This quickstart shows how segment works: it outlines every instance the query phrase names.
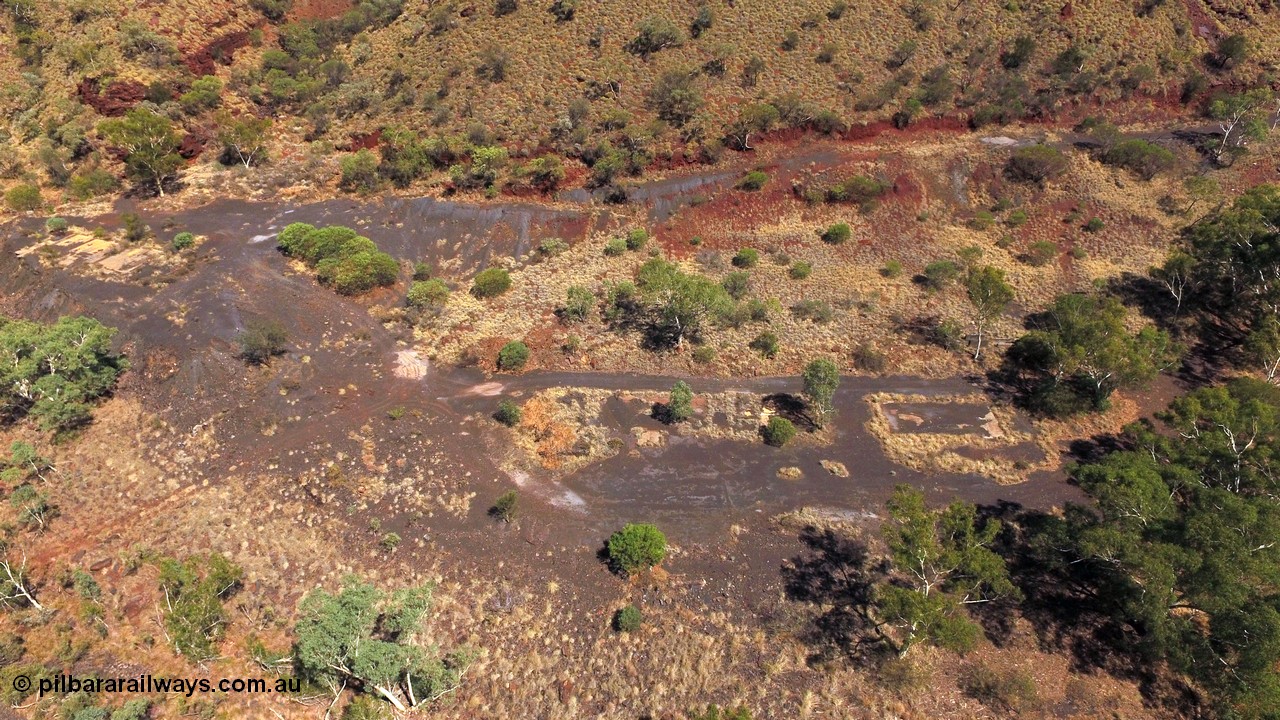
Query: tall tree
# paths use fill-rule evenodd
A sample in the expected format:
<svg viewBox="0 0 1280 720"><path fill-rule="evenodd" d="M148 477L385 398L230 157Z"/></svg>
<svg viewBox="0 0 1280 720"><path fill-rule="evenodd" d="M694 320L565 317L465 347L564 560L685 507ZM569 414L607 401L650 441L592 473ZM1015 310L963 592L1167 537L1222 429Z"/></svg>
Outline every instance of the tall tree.
<svg viewBox="0 0 1280 720"><path fill-rule="evenodd" d="M458 687L467 663L466 653L454 653L442 658L418 642L418 634L431 603L432 587L427 585L386 593L354 577L348 577L337 595L321 589L314 590L304 598L299 608L300 616L296 626L296 658L302 675L311 681L327 686L337 699L348 685L361 686L383 698L398 710L405 711L436 700Z"/></svg>
<svg viewBox="0 0 1280 720"><path fill-rule="evenodd" d="M99 132L108 142L124 151L127 174L136 182L153 185L160 196L164 197L164 181L173 175L181 165L182 159L178 154L179 138L171 123L166 117L142 108L134 108L122 118L104 121L98 127Z"/></svg>
<svg viewBox="0 0 1280 720"><path fill-rule="evenodd" d="M1280 389L1257 380L1239 379L1226 386L1198 390L1174 402L1161 417L1167 427L1159 430L1148 422L1126 430L1127 450L1114 451L1097 461L1076 467L1071 474L1095 502L1090 508L1073 507L1046 531L1047 560L1084 589L1094 605L1113 614L1133 632L1136 647L1190 675L1220 703L1223 717L1266 718L1280 705L1280 560L1280 406Z"/></svg>
<svg viewBox="0 0 1280 720"><path fill-rule="evenodd" d="M127 365L124 359L112 353L110 345L116 331L86 317L64 317L51 326L20 320L10 320L0 317L0 415L11 419L31 414L48 430L66 430L87 422L90 415L90 402L108 392Z"/></svg>
<svg viewBox="0 0 1280 720"><path fill-rule="evenodd" d="M840 382L839 369L834 362L826 358L819 358L809 363L802 372L803 393L809 404L815 424L822 427L834 410L832 400Z"/></svg>
<svg viewBox="0 0 1280 720"><path fill-rule="evenodd" d="M234 117L224 111L217 116L217 139L223 146L222 157L223 163L238 162L246 168L263 161L266 155L266 137L272 123L270 119L250 116L244 117Z"/></svg>
<svg viewBox="0 0 1280 720"><path fill-rule="evenodd" d="M970 271L966 281L967 296L974 309L974 322L977 332L977 344L974 355L974 361L980 358L985 331L988 324L1001 315L1015 296L1013 289L1006 281L1004 270L989 266L985 266Z"/></svg>
<svg viewBox="0 0 1280 720"><path fill-rule="evenodd" d="M1078 294L1067 294L1059 297L1047 313L1041 327L1022 336L1011 347L1006 359L1017 375L1031 375L1033 403L1049 414L1065 414L1081 409L1079 400L1084 399L1092 409L1104 409L1111 394L1118 388L1146 383L1176 358L1176 352L1167 334L1150 326L1132 334L1126 327L1125 307L1115 297Z"/></svg>
<svg viewBox="0 0 1280 720"><path fill-rule="evenodd" d="M637 273L637 287L649 303L653 318L651 329L654 340L680 347L688 337L697 335L706 321L731 309L732 299L720 284L700 275L685 273L673 264L654 257L643 265Z"/></svg>
<svg viewBox="0 0 1280 720"><path fill-rule="evenodd" d="M921 491L899 484L888 504L889 517L882 530L892 565L894 581L877 587L875 606L880 622L891 629L891 640L899 654L904 654L913 646L924 641L955 649L971 647L981 630L962 612L965 606L1005 598L1016 599L1020 594L1009 578L1005 561L989 548L1001 528L996 520L978 521L975 505L958 501L940 510L928 510Z"/></svg>

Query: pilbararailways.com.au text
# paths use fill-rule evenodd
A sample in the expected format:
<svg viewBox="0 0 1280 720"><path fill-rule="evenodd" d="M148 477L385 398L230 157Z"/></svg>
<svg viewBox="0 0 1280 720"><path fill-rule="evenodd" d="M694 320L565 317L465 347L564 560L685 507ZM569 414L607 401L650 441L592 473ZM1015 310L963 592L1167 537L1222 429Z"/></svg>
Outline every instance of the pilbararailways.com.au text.
<svg viewBox="0 0 1280 720"><path fill-rule="evenodd" d="M97 677L79 678L67 675L38 678L34 684L40 698L48 694L66 694L75 692L145 694L167 693L180 694L190 697L196 693L296 693L301 691L301 682L298 678L284 677L274 679L256 678L226 678L215 680L204 678L173 678L144 675L133 677ZM14 679L14 690L29 691L32 684L31 679L25 676L19 676ZM19 686L21 680L26 680L25 688Z"/></svg>

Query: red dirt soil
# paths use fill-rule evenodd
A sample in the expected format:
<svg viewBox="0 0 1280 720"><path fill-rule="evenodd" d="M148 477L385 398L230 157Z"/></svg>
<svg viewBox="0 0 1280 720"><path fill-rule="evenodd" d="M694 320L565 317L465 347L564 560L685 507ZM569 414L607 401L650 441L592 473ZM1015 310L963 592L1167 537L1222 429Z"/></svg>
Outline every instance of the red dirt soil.
<svg viewBox="0 0 1280 720"><path fill-rule="evenodd" d="M352 7L353 3L349 0L295 0L288 16L288 21L294 21L310 19L326 19L340 16Z"/></svg>
<svg viewBox="0 0 1280 720"><path fill-rule="evenodd" d="M239 31L224 36L185 57L184 62L192 73L198 76L209 75L214 73L216 62L228 66L233 60L235 51L249 45L249 33L245 31Z"/></svg>
<svg viewBox="0 0 1280 720"><path fill-rule="evenodd" d="M77 92L80 102L91 107L101 115L111 117L122 116L145 97L146 88L142 84L132 81L115 81L102 92L100 82L97 78L86 78L78 85Z"/></svg>

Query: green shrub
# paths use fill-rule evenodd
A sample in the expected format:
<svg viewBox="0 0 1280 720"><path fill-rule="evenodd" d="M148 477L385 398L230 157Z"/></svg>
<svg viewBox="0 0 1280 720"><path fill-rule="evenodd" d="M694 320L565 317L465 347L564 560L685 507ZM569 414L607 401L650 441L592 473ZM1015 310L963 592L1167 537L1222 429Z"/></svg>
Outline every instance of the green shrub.
<svg viewBox="0 0 1280 720"><path fill-rule="evenodd" d="M142 220L141 216L133 212L125 212L121 217L124 228L126 239L131 242L138 242L148 237L151 231L150 227Z"/></svg>
<svg viewBox="0 0 1280 720"><path fill-rule="evenodd" d="M537 252L539 256L548 258L557 256L569 249L569 245L562 238L548 238L540 243Z"/></svg>
<svg viewBox="0 0 1280 720"><path fill-rule="evenodd" d="M55 236L64 234L69 229L69 224L64 218L58 217L49 217L45 223L45 228L47 233Z"/></svg>
<svg viewBox="0 0 1280 720"><path fill-rule="evenodd" d="M806 299L795 304L790 309L794 317L798 319L805 319L818 324L824 324L834 319L834 309L826 302L813 299Z"/></svg>
<svg viewBox="0 0 1280 720"><path fill-rule="evenodd" d="M762 171L756 170L747 173L738 181L737 188L748 191L757 191L763 188L769 178L767 174Z"/></svg>
<svg viewBox="0 0 1280 720"><path fill-rule="evenodd" d="M482 299L495 297L508 291L512 284L510 276L507 270L500 268L489 268L479 273L474 279L471 293L476 297Z"/></svg>
<svg viewBox="0 0 1280 720"><path fill-rule="evenodd" d="M165 600L165 623L168 634L177 650L194 661L204 661L216 655L216 648L228 620L223 601L238 591L244 572L221 555L214 554L202 559L193 557L181 562L175 559L165 559L160 562L160 586Z"/></svg>
<svg viewBox="0 0 1280 720"><path fill-rule="evenodd" d="M422 281L415 281L411 284L406 297L406 303L410 308L421 309L442 307L447 301L450 291L447 285L439 279L433 279Z"/></svg>
<svg viewBox="0 0 1280 720"><path fill-rule="evenodd" d="M758 352L765 358L774 358L777 354L780 348L780 344L778 336L772 332L767 331L760 334L749 343L749 347Z"/></svg>
<svg viewBox="0 0 1280 720"><path fill-rule="evenodd" d="M425 262L420 261L413 264L412 280L417 281L425 281L431 279L434 272L433 266Z"/></svg>
<svg viewBox="0 0 1280 720"><path fill-rule="evenodd" d="M774 447L783 447L795 437L797 431L792 421L774 414L763 429L762 433L765 443Z"/></svg>
<svg viewBox="0 0 1280 720"><path fill-rule="evenodd" d="M562 320L567 323L584 322L590 314L595 305L596 299L594 294L584 287L575 285L568 288L565 305L560 309L559 314Z"/></svg>
<svg viewBox="0 0 1280 720"><path fill-rule="evenodd" d="M1093 217L1084 224L1083 229L1087 232L1093 233L1101 231L1106 226L1103 220L1097 217Z"/></svg>
<svg viewBox="0 0 1280 720"><path fill-rule="evenodd" d="M402 541L401 536L394 532L388 532L382 536L382 537L379 541L380 546L387 552L393 552L399 545Z"/></svg>
<svg viewBox="0 0 1280 720"><path fill-rule="evenodd" d="M717 354L714 348L709 346L704 345L698 347L693 351L692 356L693 360L700 364L708 364L716 360Z"/></svg>
<svg viewBox="0 0 1280 720"><path fill-rule="evenodd" d="M625 238L616 237L608 240L603 251L606 256L615 257L620 256L626 252L627 246Z"/></svg>
<svg viewBox="0 0 1280 720"><path fill-rule="evenodd" d="M837 245L842 244L850 239L851 235L851 227L846 223L836 223L827 228L821 235L822 240L827 243Z"/></svg>
<svg viewBox="0 0 1280 720"><path fill-rule="evenodd" d="M1058 246L1053 242L1045 240L1040 240L1029 245L1027 251L1022 259L1029 264L1037 267L1046 265L1057 257L1059 250Z"/></svg>
<svg viewBox="0 0 1280 720"><path fill-rule="evenodd" d="M282 324L273 320L253 320L248 323L245 329L237 337L237 343L240 348L240 357L251 364L265 364L273 357L284 353L289 334Z"/></svg>
<svg viewBox="0 0 1280 720"><path fill-rule="evenodd" d="M994 217L991 212L984 210L979 210L971 220L969 224L972 229L980 231L986 230L992 227L994 223Z"/></svg>
<svg viewBox="0 0 1280 720"><path fill-rule="evenodd" d="M650 236L648 232L643 228L636 228L629 231L625 240L627 250L637 251L643 248L649 240Z"/></svg>
<svg viewBox="0 0 1280 720"><path fill-rule="evenodd" d="M527 363L530 353L528 347L521 341L510 341L500 349L497 360L497 365L500 370L511 371L518 371Z"/></svg>
<svg viewBox="0 0 1280 720"><path fill-rule="evenodd" d="M677 381L670 392L664 409L665 421L673 423L678 423L689 419L693 413L692 403L693 394L689 385L683 381Z"/></svg>
<svg viewBox="0 0 1280 720"><path fill-rule="evenodd" d="M184 231L176 234L171 241L171 249L175 252L179 252L195 245L195 238L192 233Z"/></svg>
<svg viewBox="0 0 1280 720"><path fill-rule="evenodd" d="M616 631L621 632L633 632L639 629L643 623L643 616L639 609L634 605L627 605L616 612L614 617L613 624Z"/></svg>
<svg viewBox="0 0 1280 720"><path fill-rule="evenodd" d="M722 281L722 286L731 297L736 300L741 300L749 292L750 286L750 274L744 271L736 271L728 274Z"/></svg>
<svg viewBox="0 0 1280 720"><path fill-rule="evenodd" d="M900 276L903 271L903 267L900 261L894 260L888 260L881 270L881 275L887 278L895 278Z"/></svg>
<svg viewBox="0 0 1280 720"><path fill-rule="evenodd" d="M1011 212L1008 216L1005 222L1006 226L1014 228L1019 227L1027 222L1029 218L1025 210L1018 209Z"/></svg>
<svg viewBox="0 0 1280 720"><path fill-rule="evenodd" d="M355 153L344 156L340 162L341 174L340 187L345 190L365 194L376 190L381 183L377 170L379 163L377 156L368 149L361 149Z"/></svg>
<svg viewBox="0 0 1280 720"><path fill-rule="evenodd" d="M658 565L665 558L667 543L664 534L653 524L627 524L609 538L606 545L607 555L611 564L616 570L627 573L631 573Z"/></svg>
<svg viewBox="0 0 1280 720"><path fill-rule="evenodd" d="M817 199L822 199L829 203L851 202L859 205L863 212L868 212L873 209L878 198L888 190L888 186L875 179L866 176L856 175L821 191Z"/></svg>
<svg viewBox="0 0 1280 720"><path fill-rule="evenodd" d="M738 268L747 269L755 267L759 261L759 252L752 248L741 248L731 261L733 265Z"/></svg>
<svg viewBox="0 0 1280 720"><path fill-rule="evenodd" d="M389 255L380 251L372 241L356 234L354 230L340 226L317 228L304 223L293 223L282 230L278 237L278 247L287 255L298 258L316 270L319 281L344 295L355 295L367 292L378 286L387 286L394 283L399 273L399 264Z"/></svg>
<svg viewBox="0 0 1280 720"><path fill-rule="evenodd" d="M956 262L948 260L940 260L928 264L924 270L924 285L933 290L940 290L956 281L961 273L961 268Z"/></svg>
<svg viewBox="0 0 1280 720"><path fill-rule="evenodd" d="M1067 168L1067 159L1059 149L1048 145L1039 144L1016 149L1006 165L1006 174L1013 180L1042 184L1062 174Z"/></svg>
<svg viewBox="0 0 1280 720"><path fill-rule="evenodd" d="M515 520L518 513L518 496L516 490L510 490L498 497L491 509L490 514L494 517L503 521L509 523Z"/></svg>
<svg viewBox="0 0 1280 720"><path fill-rule="evenodd" d="M179 101L185 111L189 114L196 114L205 110L216 108L221 101L222 82L215 76L204 76L193 81L190 90L179 97Z"/></svg>
<svg viewBox="0 0 1280 720"><path fill-rule="evenodd" d="M72 176L67 187L67 191L74 199L85 200L114 191L119 185L117 178L110 173L99 168L94 168L83 173Z"/></svg>
<svg viewBox="0 0 1280 720"><path fill-rule="evenodd" d="M506 399L500 402L497 410L494 414L494 418L499 422L509 427L513 427L519 424L522 417L522 411L520 406L512 400Z"/></svg>
<svg viewBox="0 0 1280 720"><path fill-rule="evenodd" d="M677 47L683 43L683 35L677 26L665 17L657 16L651 16L641 21L637 26L637 35L628 45L628 50L634 54L645 56L666 48Z"/></svg>
<svg viewBox="0 0 1280 720"><path fill-rule="evenodd" d="M1102 155L1103 162L1127 169L1145 180L1150 180L1156 175L1173 167L1176 158L1168 149L1141 139L1130 139L1117 143Z"/></svg>
<svg viewBox="0 0 1280 720"><path fill-rule="evenodd" d="M796 261L789 267L789 274L792 279L797 280L802 280L808 278L812 272L812 264L806 261Z"/></svg>
<svg viewBox="0 0 1280 720"><path fill-rule="evenodd" d="M43 202L39 188L31 184L19 184L8 190L5 195L6 202L10 209L16 212L33 211L43 207Z"/></svg>

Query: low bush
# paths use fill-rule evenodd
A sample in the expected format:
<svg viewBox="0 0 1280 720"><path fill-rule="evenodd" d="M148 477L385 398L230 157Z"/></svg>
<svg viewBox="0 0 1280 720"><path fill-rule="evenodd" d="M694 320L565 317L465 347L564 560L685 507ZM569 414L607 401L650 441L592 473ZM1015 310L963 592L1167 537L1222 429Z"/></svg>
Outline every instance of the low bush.
<svg viewBox="0 0 1280 720"><path fill-rule="evenodd" d="M629 231L625 239L626 249L633 251L637 251L643 248L651 237L645 228L636 228Z"/></svg>
<svg viewBox="0 0 1280 720"><path fill-rule="evenodd" d="M195 240L193 233L183 231L176 234L173 238L170 245L171 249L176 253L194 246Z"/></svg>
<svg viewBox="0 0 1280 720"><path fill-rule="evenodd" d="M744 271L736 271L728 274L722 281L722 286L731 297L736 300L741 300L749 292L750 286L750 274Z"/></svg>
<svg viewBox="0 0 1280 720"><path fill-rule="evenodd" d="M1059 250L1058 246L1053 242L1046 240L1041 240L1032 243L1028 246L1027 251L1022 257L1023 261L1029 264L1037 267L1046 265L1057 257Z"/></svg>
<svg viewBox="0 0 1280 720"><path fill-rule="evenodd" d="M288 334L282 323L272 320L255 320L248 323L246 327L236 338L240 349L239 354L246 362L259 365L268 363L272 357L283 354L288 340Z"/></svg>
<svg viewBox="0 0 1280 720"><path fill-rule="evenodd" d="M846 223L837 223L828 227L821 235L821 239L827 243L837 245L842 244L850 239L851 235L851 227Z"/></svg>
<svg viewBox="0 0 1280 720"><path fill-rule="evenodd" d="M606 552L611 565L617 570L626 573L632 573L658 565L665 557L667 546L665 535L653 524L637 524L631 523L611 535L606 544Z"/></svg>
<svg viewBox="0 0 1280 720"><path fill-rule="evenodd" d="M762 171L757 170L748 172L738 181L737 186L739 189L747 191L757 191L763 188L768 181L768 175Z"/></svg>
<svg viewBox="0 0 1280 720"><path fill-rule="evenodd" d="M503 346L498 353L497 365L500 370L511 371L517 371L524 367L529 358L530 352L527 346L523 342L513 341Z"/></svg>
<svg viewBox="0 0 1280 720"><path fill-rule="evenodd" d="M955 282L960 276L962 268L956 262L949 260L941 260L930 263L925 267L923 275L925 286L932 290L940 290Z"/></svg>
<svg viewBox="0 0 1280 720"><path fill-rule="evenodd" d="M498 296L508 291L512 284L510 276L507 270L500 268L489 268L477 274L474 279L471 294L477 298L484 299Z"/></svg>
<svg viewBox="0 0 1280 720"><path fill-rule="evenodd" d="M834 310L827 302L811 299L799 301L791 307L791 314L798 319L804 319L815 323L822 324L829 322L834 319Z"/></svg>
<svg viewBox="0 0 1280 720"><path fill-rule="evenodd" d="M439 279L431 279L429 280L416 280L411 284L406 297L406 303L409 307L417 309L425 309L442 307L447 301L450 291L447 285Z"/></svg>
<svg viewBox="0 0 1280 720"><path fill-rule="evenodd" d="M604 255L611 257L615 257L623 255L626 252L627 246L625 238L612 238L606 242L604 250Z"/></svg>
<svg viewBox="0 0 1280 720"><path fill-rule="evenodd" d="M319 228L303 223L293 223L280 232L277 246L287 255L298 258L315 270L319 281L344 295L359 295L378 287L392 285L399 274L399 264L389 255L380 251L372 241L348 228L337 226Z"/></svg>
<svg viewBox="0 0 1280 720"><path fill-rule="evenodd" d="M46 220L45 225L46 232L51 235L56 236L64 234L69 229L69 223L64 219L60 217L51 217Z"/></svg>
<svg viewBox="0 0 1280 720"><path fill-rule="evenodd" d="M741 248L731 261L733 265L738 268L747 269L755 267L759 261L759 252L752 248Z"/></svg>
<svg viewBox="0 0 1280 720"><path fill-rule="evenodd" d="M789 267L789 276L795 280L802 280L808 278L812 272L812 264L806 261L796 261Z"/></svg>
<svg viewBox="0 0 1280 720"><path fill-rule="evenodd" d="M500 402L497 410L494 414L495 420L509 427L513 427L519 424L522 417L522 411L520 406L512 400L507 399Z"/></svg>
<svg viewBox="0 0 1280 720"><path fill-rule="evenodd" d="M866 344L862 344L855 348L852 354L852 359L854 366L863 371L874 373L883 373L888 367L888 357L873 346Z"/></svg>
<svg viewBox="0 0 1280 720"><path fill-rule="evenodd" d="M9 208L16 212L34 211L42 207L43 202L39 188L31 184L19 184L8 190L5 195L5 201Z"/></svg>
<svg viewBox="0 0 1280 720"><path fill-rule="evenodd" d="M749 347L759 353L766 358L774 358L780 350L780 342L778 336L774 333L766 331L760 334L749 343Z"/></svg>
<svg viewBox="0 0 1280 720"><path fill-rule="evenodd" d="M775 447L783 447L795 437L797 431L793 423L788 419L775 415L769 421L762 430L762 435L766 444Z"/></svg>
<svg viewBox="0 0 1280 720"><path fill-rule="evenodd" d="M1039 144L1016 149L1006 164L1006 173L1012 180L1042 184L1062 174L1067 168L1067 159L1061 151L1049 145Z"/></svg>
<svg viewBox="0 0 1280 720"><path fill-rule="evenodd" d="M616 612L614 617L613 624L616 631L621 632L633 632L639 629L643 623L643 616L639 609L633 605L627 605Z"/></svg>
<svg viewBox="0 0 1280 720"><path fill-rule="evenodd" d="M559 315L564 323L576 323L585 321L590 314L596 302L595 295L584 287L575 285L568 288L565 303L559 310Z"/></svg>
<svg viewBox="0 0 1280 720"><path fill-rule="evenodd" d="M1103 162L1129 170L1143 179L1148 180L1173 167L1175 163L1175 157L1172 152L1165 148L1142 139L1130 139L1117 143L1102 155Z"/></svg>
<svg viewBox="0 0 1280 720"><path fill-rule="evenodd" d="M514 521L518 513L518 496L516 490L510 490L498 497L490 511L491 515L507 523Z"/></svg>

